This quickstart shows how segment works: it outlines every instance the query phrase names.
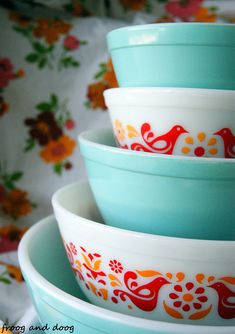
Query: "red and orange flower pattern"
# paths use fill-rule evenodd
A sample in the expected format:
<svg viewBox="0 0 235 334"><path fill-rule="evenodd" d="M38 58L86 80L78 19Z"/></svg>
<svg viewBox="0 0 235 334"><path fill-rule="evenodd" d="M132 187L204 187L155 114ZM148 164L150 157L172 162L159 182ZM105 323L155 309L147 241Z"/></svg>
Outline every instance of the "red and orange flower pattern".
<svg viewBox="0 0 235 334"><path fill-rule="evenodd" d="M87 41L78 39L75 35L71 34L72 24L61 19L45 18L39 18L34 20L26 16L22 16L17 13L13 12L8 16L16 24L12 27L16 32L21 34L25 38L27 39L32 51L24 57L28 63L37 65L38 69L48 68L52 70L57 66L58 71L59 70L70 68L75 68L80 66L80 62L76 59L75 55L81 46L86 45ZM58 49L62 49L62 52L54 52Z"/></svg>
<svg viewBox="0 0 235 334"><path fill-rule="evenodd" d="M14 67L10 59L5 57L6 58L0 58L0 117L2 116L9 111L9 104L4 100L4 96L3 95L5 90L8 86L10 83L10 81L23 77L25 73L23 69L19 69L19 70L15 72Z"/></svg>
<svg viewBox="0 0 235 334"><path fill-rule="evenodd" d="M154 269L141 270L125 268L122 262L118 259L111 259L106 263L102 260L102 256L98 253L89 253L84 247L80 246L78 250L73 242L66 243L64 239L65 248L71 265L75 274L83 283L85 288L99 298L111 301L115 304L124 303L129 310L135 307L145 312L157 311L161 307L167 314L167 315L176 319L186 319L194 321L205 318L212 312L217 312L222 319L231 319L235 318L235 304L229 300L235 297L235 277L227 276L218 277L206 275L201 273L194 275L189 279L185 273L180 271L175 273L167 272L161 272ZM159 295L163 286L167 286L168 290L164 289L164 297L161 297L162 302L159 302ZM217 309L212 306L214 298L213 293L217 296L218 300Z"/></svg>
<svg viewBox="0 0 235 334"><path fill-rule="evenodd" d="M75 127L75 122L72 118L67 106L67 100L60 102L58 96L52 93L49 101L42 102L36 105L36 109L40 112L33 118L27 118L24 123L28 128L28 134L29 136L26 141L25 148L25 152L32 150L37 144L42 148L39 153L40 158L47 164L52 164L54 172L60 175L63 170L68 170L72 168L72 163L68 159L73 153L76 146L75 140L68 135L64 133L65 129L69 131L73 130Z"/></svg>
<svg viewBox="0 0 235 334"><path fill-rule="evenodd" d="M186 127L179 124L173 125L169 130L169 131L161 135L157 135L152 129L151 124L147 122L141 125L139 131L133 126L129 124L125 125L120 121L116 119L113 124L115 137L119 147L133 150L153 153L170 154L168 155L175 154L174 148L181 136L184 135L182 147L180 149L180 154L198 157L215 157L219 154L226 158L235 158L235 136L230 128L223 128L208 135L205 131L199 131L196 136L190 135L190 129L188 132ZM221 152L219 151L218 140L222 140L223 144ZM127 138L132 139L131 143L127 144L126 141Z"/></svg>

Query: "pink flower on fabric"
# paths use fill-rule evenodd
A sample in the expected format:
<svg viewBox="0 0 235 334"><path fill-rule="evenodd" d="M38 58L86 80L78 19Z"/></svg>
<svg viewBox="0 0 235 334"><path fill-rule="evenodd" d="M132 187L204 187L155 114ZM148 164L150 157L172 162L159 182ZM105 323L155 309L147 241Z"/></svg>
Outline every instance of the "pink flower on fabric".
<svg viewBox="0 0 235 334"><path fill-rule="evenodd" d="M5 88L9 83L9 81L15 78L15 74L13 72L13 66L11 62L8 58L0 58L0 88Z"/></svg>
<svg viewBox="0 0 235 334"><path fill-rule="evenodd" d="M172 15L172 16L180 18L183 20L187 20L188 19L196 13L200 7L202 0L169 0L165 6L166 11Z"/></svg>
<svg viewBox="0 0 235 334"><path fill-rule="evenodd" d="M70 119L68 119L65 124L65 125L68 130L72 130L75 126L75 124L74 120Z"/></svg>
<svg viewBox="0 0 235 334"><path fill-rule="evenodd" d="M72 35L67 36L64 40L64 47L69 50L74 50L78 49L80 45L80 41L74 36Z"/></svg>

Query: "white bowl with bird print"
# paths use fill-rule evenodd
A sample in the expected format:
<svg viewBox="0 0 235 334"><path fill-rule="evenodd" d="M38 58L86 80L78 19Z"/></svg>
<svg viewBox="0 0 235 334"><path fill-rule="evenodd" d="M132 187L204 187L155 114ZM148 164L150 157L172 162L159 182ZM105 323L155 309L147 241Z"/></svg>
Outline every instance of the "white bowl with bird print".
<svg viewBox="0 0 235 334"><path fill-rule="evenodd" d="M119 147L139 151L175 155L202 157L225 158L235 158L235 91L223 90L198 89L184 88L117 88L104 91L105 102L109 110L114 133L117 143Z"/></svg>
<svg viewBox="0 0 235 334"><path fill-rule="evenodd" d="M81 289L92 304L115 311L148 319L195 325L206 325L235 326L235 241L220 241L189 239L168 237L124 230L103 224L90 188L87 183L78 183L64 187L55 193L52 200L55 214L71 266Z"/></svg>

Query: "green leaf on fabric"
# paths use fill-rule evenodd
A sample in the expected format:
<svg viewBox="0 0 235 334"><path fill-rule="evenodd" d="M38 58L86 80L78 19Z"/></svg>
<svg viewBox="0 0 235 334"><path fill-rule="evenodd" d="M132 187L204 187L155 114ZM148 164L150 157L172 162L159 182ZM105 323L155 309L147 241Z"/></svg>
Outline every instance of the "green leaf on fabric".
<svg viewBox="0 0 235 334"><path fill-rule="evenodd" d="M25 36L28 36L29 32L28 29L18 27L14 26L13 28L16 32L20 33Z"/></svg>
<svg viewBox="0 0 235 334"><path fill-rule="evenodd" d="M62 58L61 60L61 64L62 62L63 67L67 68L70 67L76 67L80 66L80 63L71 57L67 56L69 57Z"/></svg>
<svg viewBox="0 0 235 334"><path fill-rule="evenodd" d="M58 106L58 98L55 94L51 94L51 106L55 108Z"/></svg>
<svg viewBox="0 0 235 334"><path fill-rule="evenodd" d="M25 58L25 60L31 63L33 63L37 62L40 56L39 54L35 53L32 53L28 54Z"/></svg>
<svg viewBox="0 0 235 334"><path fill-rule="evenodd" d="M42 57L38 63L38 68L40 69L44 68L47 63L47 59L48 58L44 57L43 58Z"/></svg>
<svg viewBox="0 0 235 334"><path fill-rule="evenodd" d="M24 152L28 152L30 150L34 148L35 144L35 140L32 138L28 138L26 141L26 145L24 149Z"/></svg>
<svg viewBox="0 0 235 334"><path fill-rule="evenodd" d="M107 71L107 67L106 63L101 63L100 65L99 63L100 70L99 72L95 74L94 79L97 79L103 76Z"/></svg>
<svg viewBox="0 0 235 334"><path fill-rule="evenodd" d="M41 54L46 53L47 51L47 47L46 47L42 44L38 42L34 42L33 45L33 49L34 47L35 51Z"/></svg>
<svg viewBox="0 0 235 334"><path fill-rule="evenodd" d="M84 106L89 109L90 107L91 109L91 105L90 101L86 100L88 101L85 101Z"/></svg>
<svg viewBox="0 0 235 334"><path fill-rule="evenodd" d="M212 12L217 12L218 11L218 7L214 6L211 6L207 8Z"/></svg>
<svg viewBox="0 0 235 334"><path fill-rule="evenodd" d="M12 283L9 279L2 277L0 277L0 282L2 282L6 284L11 284Z"/></svg>
<svg viewBox="0 0 235 334"><path fill-rule="evenodd" d="M49 53L53 51L54 49L54 45L50 45L47 49L48 54Z"/></svg>
<svg viewBox="0 0 235 334"><path fill-rule="evenodd" d="M43 111L51 111L52 108L50 103L44 102L37 104L36 107L38 110Z"/></svg>
<svg viewBox="0 0 235 334"><path fill-rule="evenodd" d="M55 164L53 168L54 172L59 175L63 174L62 173L63 165L59 163L57 164Z"/></svg>
<svg viewBox="0 0 235 334"><path fill-rule="evenodd" d="M65 10L71 13L72 13L74 8L72 4L68 3L69 4L65 4L63 7Z"/></svg>
<svg viewBox="0 0 235 334"><path fill-rule="evenodd" d="M19 180L20 180L23 175L23 172L18 171L14 173L11 175L11 181L15 182Z"/></svg>

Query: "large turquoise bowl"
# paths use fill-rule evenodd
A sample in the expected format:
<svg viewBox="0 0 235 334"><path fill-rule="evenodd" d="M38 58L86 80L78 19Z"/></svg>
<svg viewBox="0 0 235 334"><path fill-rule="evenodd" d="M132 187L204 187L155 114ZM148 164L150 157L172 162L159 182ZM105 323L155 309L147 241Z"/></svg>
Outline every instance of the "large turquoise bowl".
<svg viewBox="0 0 235 334"><path fill-rule="evenodd" d="M44 332L48 334L63 333L86 334L199 334L234 334L235 327L227 326L202 326L174 324L137 318L121 314L98 307L88 303L78 286L74 278L67 259L57 225L54 217L48 217L43 220L30 229L23 238L20 244L19 251L19 261L42 326L50 328Z"/></svg>
<svg viewBox="0 0 235 334"><path fill-rule="evenodd" d="M235 90L235 25L229 24L187 23L163 23L161 24L151 24L120 28L112 31L107 36L108 48L111 55L118 81L121 87L154 87L156 86L165 87L205 88Z"/></svg>
<svg viewBox="0 0 235 334"><path fill-rule="evenodd" d="M82 133L79 139L81 151L84 158L90 185L100 211L106 224L113 226L136 231L178 237L213 240L235 240L235 159L182 157L139 152L116 148L111 130L97 130Z"/></svg>

